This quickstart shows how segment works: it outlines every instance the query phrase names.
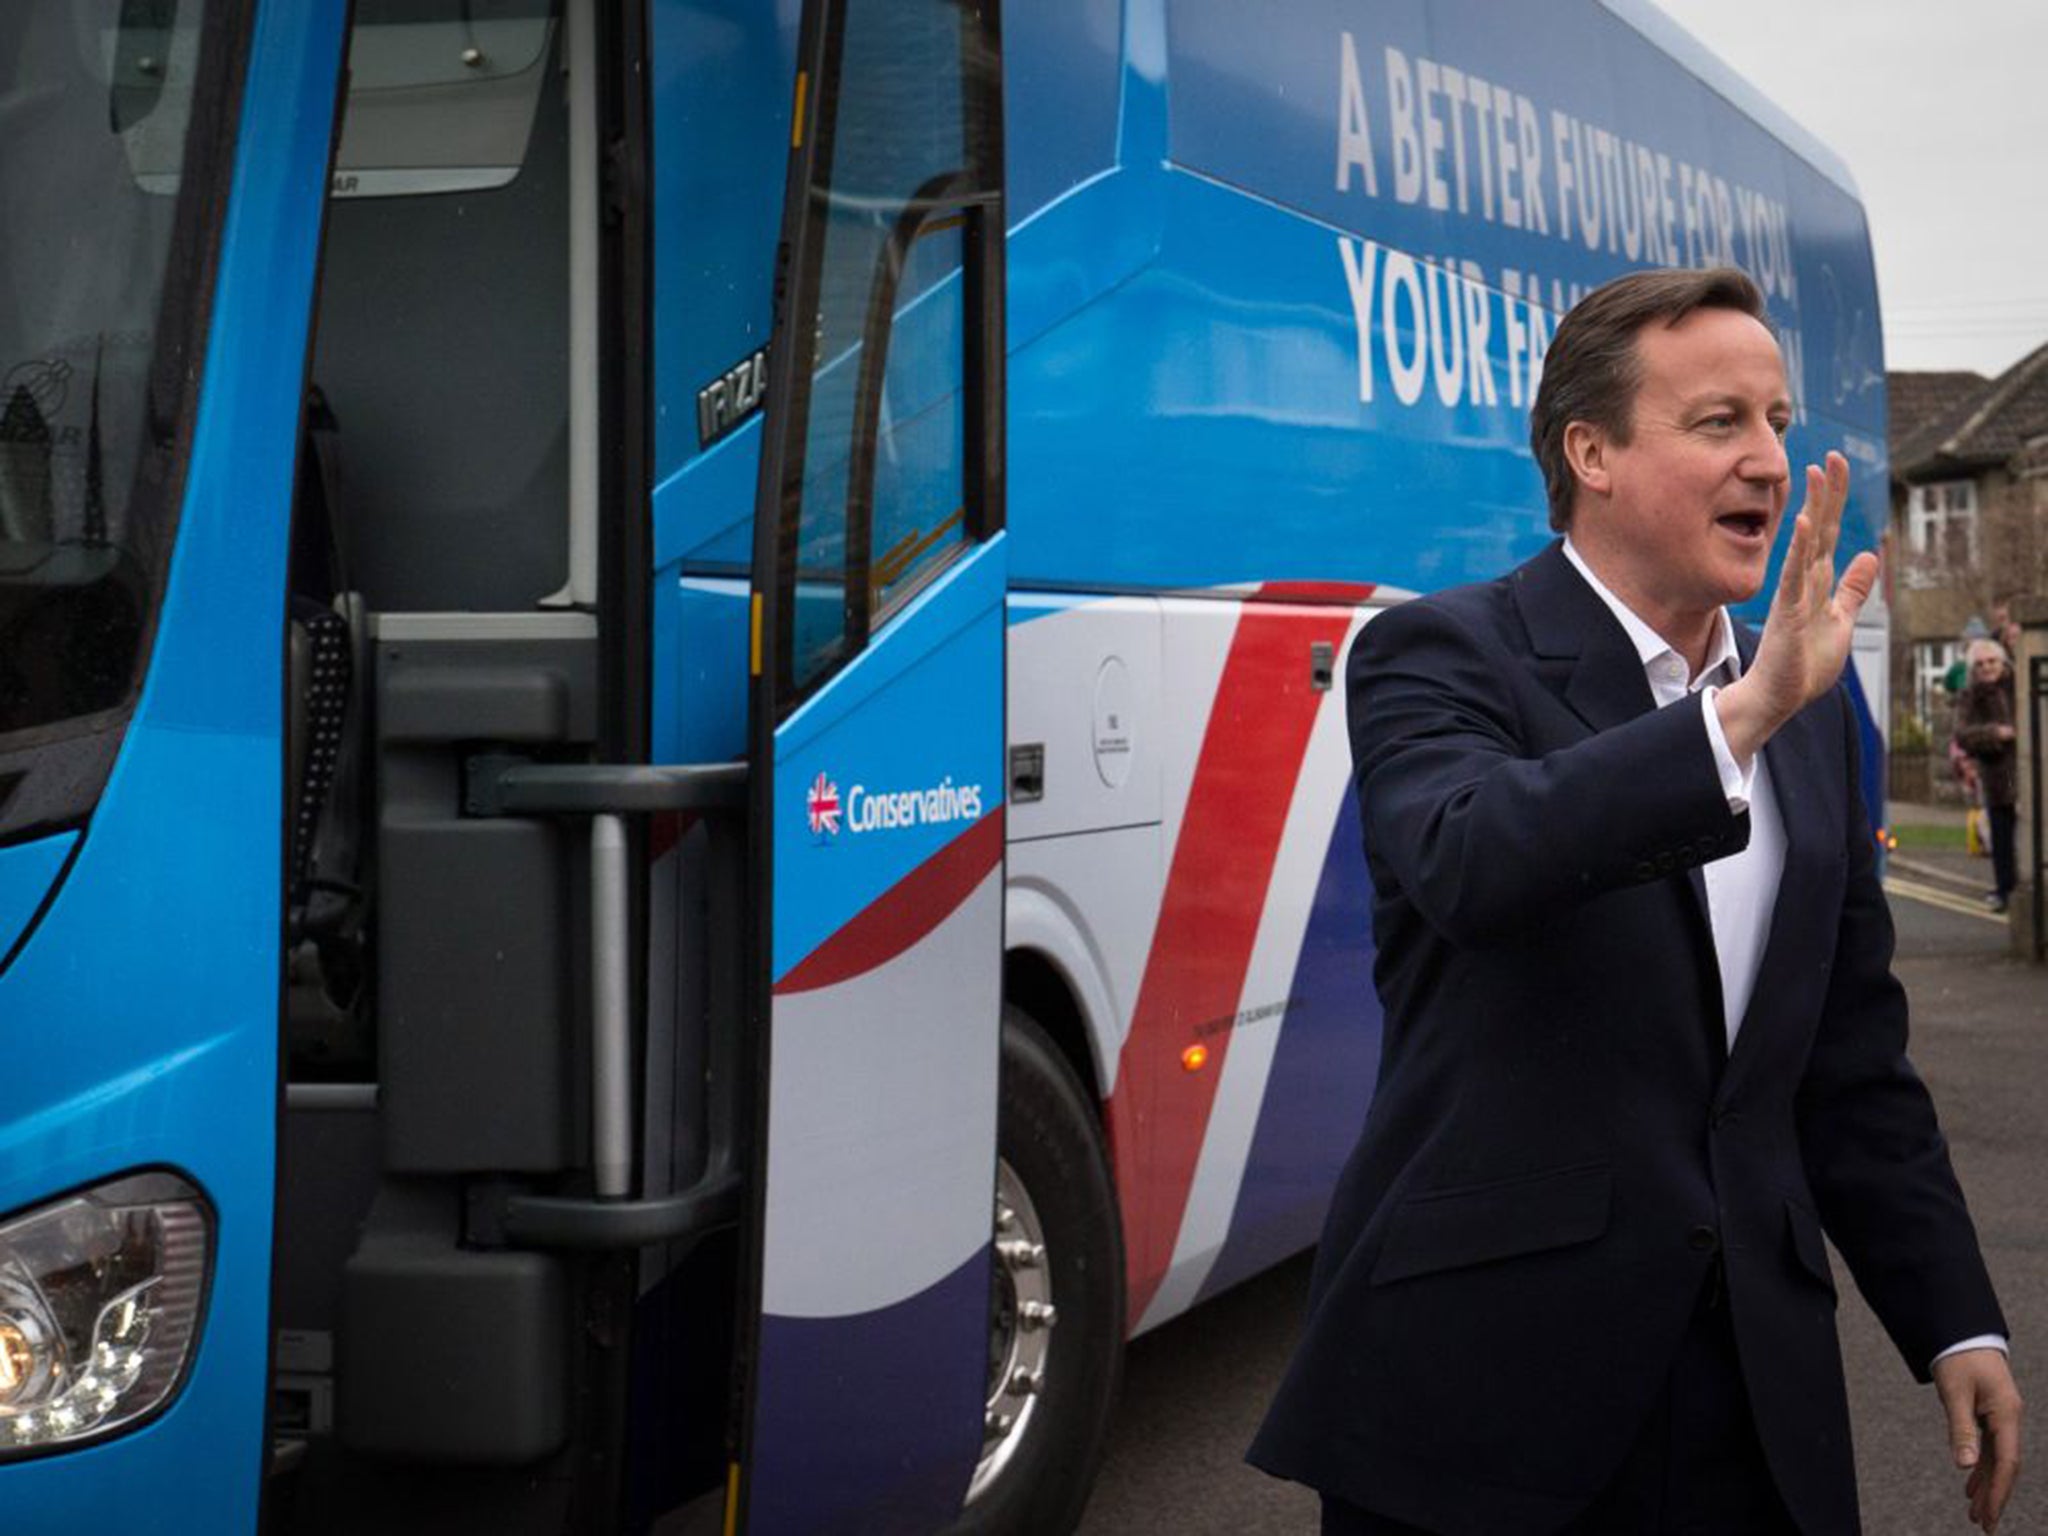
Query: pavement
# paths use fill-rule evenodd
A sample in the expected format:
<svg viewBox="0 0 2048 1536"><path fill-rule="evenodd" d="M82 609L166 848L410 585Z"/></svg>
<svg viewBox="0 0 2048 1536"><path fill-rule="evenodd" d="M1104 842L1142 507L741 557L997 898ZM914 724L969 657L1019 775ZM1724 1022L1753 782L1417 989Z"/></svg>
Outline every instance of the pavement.
<svg viewBox="0 0 2048 1536"><path fill-rule="evenodd" d="M1886 881L1900 935L1896 969L1912 1003L1913 1059L1933 1095L2012 1331L2014 1368L2024 1393L2039 1395L2048 1376L2048 1214L2041 1197L2041 1174L2048 1160L2048 969L2014 957L2007 920L1988 913L1981 902L1991 883L1988 858L1943 850L1913 849L1891 855ZM1915 1536L1966 1531L1961 1478L1941 1468L1942 1419L1933 1391L1913 1384L1837 1257L1835 1266L1842 1295L1839 1319L1850 1387L1866 1536ZM2048 1492L2037 1473L2025 1478L2000 1528L2005 1532L2048 1531ZM1894 806L1892 815L1932 817L1934 810Z"/></svg>
<svg viewBox="0 0 2048 1536"><path fill-rule="evenodd" d="M1965 815L1959 807L1923 806L1895 802L1887 809L1892 829L1906 839L1910 845L1888 855L1886 888L1896 897L1902 896L1954 910L1981 912L2003 924L2013 953L2023 955L2032 951L2032 909L2027 905L2024 889L2016 898L2009 918L1990 913L1984 904L1994 881L1988 854L1970 854L1960 849L1916 846L1912 840L1912 829L1937 826L1961 834ZM2018 854L2023 882L2033 847L2025 823L2020 824Z"/></svg>
<svg viewBox="0 0 2048 1536"><path fill-rule="evenodd" d="M1889 855L1888 871L1912 881L1926 882L1939 889L1953 889L1980 898L1993 886L1989 854L1972 854L1958 850L1910 846ZM1902 832L1910 838L1912 829L1935 828L1961 833L1966 816L1962 808L1893 802L1887 807L1888 823L1895 833Z"/></svg>
<svg viewBox="0 0 2048 1536"><path fill-rule="evenodd" d="M2011 957L2007 922L1983 909L1989 860L1913 848L1890 858L1887 881L1899 938L1896 970L1912 1002L1914 1060L1934 1097L2012 1330L2014 1366L2023 1390L2048 1403L2048 1204L2043 1197L2043 1170L2048 1168L2048 970ZM1318 1528L1314 1496L1248 1469L1240 1458L1294 1346L1310 1261L1304 1254L1133 1343L1108 1454L1081 1530L1084 1536L1171 1532L1178 1536L1308 1536ZM1916 1385L1837 1260L1839 1323L1852 1404L1865 1536L1959 1536L1968 1531L1961 1477L1948 1466L1944 1422L1932 1388ZM1999 1529L2008 1536L2048 1531L2048 1479L2036 1460ZM1917 815L1960 818L1960 811L1893 807L1895 825Z"/></svg>

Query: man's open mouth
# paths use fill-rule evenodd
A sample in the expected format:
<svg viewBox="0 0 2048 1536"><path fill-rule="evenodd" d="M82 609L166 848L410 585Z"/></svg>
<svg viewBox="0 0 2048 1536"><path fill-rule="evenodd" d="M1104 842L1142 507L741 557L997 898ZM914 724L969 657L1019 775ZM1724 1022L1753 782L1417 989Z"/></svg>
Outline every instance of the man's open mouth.
<svg viewBox="0 0 2048 1536"><path fill-rule="evenodd" d="M1769 514L1760 511L1724 513L1716 519L1720 525L1741 537L1760 539L1764 537L1769 525Z"/></svg>

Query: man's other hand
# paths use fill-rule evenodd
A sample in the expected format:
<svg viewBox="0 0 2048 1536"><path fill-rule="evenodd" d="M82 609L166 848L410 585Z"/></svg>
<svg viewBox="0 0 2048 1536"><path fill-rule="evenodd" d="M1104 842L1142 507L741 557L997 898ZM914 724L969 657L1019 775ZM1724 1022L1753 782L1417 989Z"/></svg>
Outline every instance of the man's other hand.
<svg viewBox="0 0 2048 1536"><path fill-rule="evenodd" d="M1849 484L1849 466L1839 451L1827 453L1825 469L1809 465L1806 472L1806 501L1799 512L1754 662L1738 681L1717 693L1715 703L1724 737L1737 760L1745 764L1786 721L1836 683L1848 658L1858 614L1874 588L1879 570L1875 554L1859 554L1836 584L1833 561Z"/></svg>
<svg viewBox="0 0 2048 1536"><path fill-rule="evenodd" d="M1946 1414L1953 1464L1967 1471L1965 1489L1971 1522L1988 1533L1995 1530L2020 1469L2022 1402L2005 1354L1993 1348L1963 1350L1936 1360L1931 1371Z"/></svg>

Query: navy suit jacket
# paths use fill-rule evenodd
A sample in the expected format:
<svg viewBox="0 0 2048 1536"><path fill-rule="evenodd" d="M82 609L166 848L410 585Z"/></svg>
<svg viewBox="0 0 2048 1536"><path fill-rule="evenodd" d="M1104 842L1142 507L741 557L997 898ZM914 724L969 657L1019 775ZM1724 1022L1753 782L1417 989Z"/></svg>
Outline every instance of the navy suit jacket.
<svg viewBox="0 0 2048 1536"><path fill-rule="evenodd" d="M1615 618L1555 546L1502 579L1396 606L1365 627L1348 663L1350 725L1372 882L1385 1041L1376 1098L1328 1213L1302 1342L1250 1454L1260 1467L1447 1536L1533 1536L1565 1525L1610 1481L1644 1422L1712 1266L1719 1262L1757 1425L1782 1494L1807 1536L1856 1531L1855 1487L1825 1231L1916 1376L1950 1343L2005 1328L1927 1093L1906 1058L1907 1001L1889 969L1894 938L1859 792L1855 718L1840 688L1807 707L1764 748L1786 836L1784 868L1754 994L1731 1053L1699 866L1746 846L1749 819L1730 813L1708 748L1700 695L1656 710L1639 658Z"/></svg>

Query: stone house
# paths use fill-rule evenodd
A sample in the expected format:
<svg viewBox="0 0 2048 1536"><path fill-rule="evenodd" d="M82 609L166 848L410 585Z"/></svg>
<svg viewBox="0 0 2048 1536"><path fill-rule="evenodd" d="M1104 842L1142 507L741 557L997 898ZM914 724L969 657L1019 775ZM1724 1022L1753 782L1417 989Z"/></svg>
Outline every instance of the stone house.
<svg viewBox="0 0 2048 1536"><path fill-rule="evenodd" d="M1894 751L1908 753L1923 740L1939 750L1949 732L1949 701L1942 681L1966 648L1962 633L1972 620L1989 625L1996 610L2017 596L2048 593L2048 345L2044 345L1993 380L1974 373L1896 372L1886 375L1891 412L1889 444L1892 501L1886 577L1891 616L1891 720Z"/></svg>

